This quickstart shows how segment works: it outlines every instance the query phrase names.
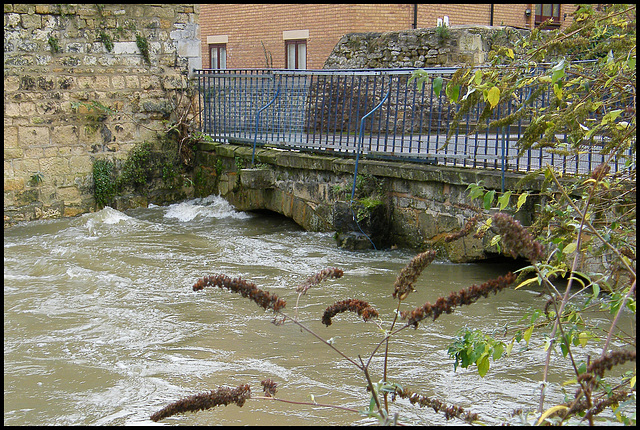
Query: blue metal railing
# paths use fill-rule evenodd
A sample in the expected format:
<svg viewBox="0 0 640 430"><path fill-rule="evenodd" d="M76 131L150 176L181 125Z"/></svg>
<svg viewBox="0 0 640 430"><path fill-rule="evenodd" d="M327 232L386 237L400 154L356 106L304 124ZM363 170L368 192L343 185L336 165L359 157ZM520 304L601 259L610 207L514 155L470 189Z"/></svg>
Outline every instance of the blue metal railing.
<svg viewBox="0 0 640 430"><path fill-rule="evenodd" d="M459 122L445 146L446 139L458 108L447 101L444 89L437 95L432 81L439 76L451 76L458 68L428 68L429 78L419 89L416 80L409 80L414 69L319 70L241 69L218 70L204 69L195 71L199 80L201 119L201 131L217 140L255 145L270 145L287 149L318 151L328 151L335 155L358 156L361 152L366 158L399 159L462 167L490 169L517 172L530 172L549 164L561 167L563 173L587 173L604 161L605 157L595 148L578 155L560 155L544 148L532 148L519 155L516 145L528 125L528 118L520 119L517 123L498 129L487 128L471 132L474 126L482 121L490 122L515 112L516 104L510 100L500 103L486 120L482 115L484 104L471 108ZM538 109L548 106L553 97L547 93L543 93L528 101ZM517 96L522 100L528 100L532 90L524 88ZM611 167L616 171L622 168L624 162L616 159ZM377 105L366 124L360 120ZM530 74L543 72L541 68L526 71ZM566 141L567 135L557 137Z"/></svg>

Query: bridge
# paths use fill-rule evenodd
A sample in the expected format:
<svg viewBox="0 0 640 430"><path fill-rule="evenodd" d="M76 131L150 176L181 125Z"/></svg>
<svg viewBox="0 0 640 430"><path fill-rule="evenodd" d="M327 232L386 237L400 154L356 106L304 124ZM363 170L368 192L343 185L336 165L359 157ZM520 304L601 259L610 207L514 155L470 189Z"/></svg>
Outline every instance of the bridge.
<svg viewBox="0 0 640 430"><path fill-rule="evenodd" d="M480 121L483 105L469 111L454 130L450 129L457 108L447 102L444 90L437 94L433 79L450 76L458 69L452 68L427 69L430 78L420 87L410 78L414 69L325 70L306 71L262 69L198 70L202 132L212 143L202 143L198 155L198 177L210 191L218 192L241 210L267 209L286 215L309 231L360 230L362 225L344 226L358 217L353 209L357 177L370 178L384 188L384 226L370 225L368 236L381 229L388 233L377 240L379 246L402 245L418 248L438 244L444 233L459 230L474 213L464 206L473 205L465 192L468 184L482 181L486 187L498 191L515 190L522 176L549 164L569 175L587 173L605 160L597 149L574 156L560 155L544 148L529 149L520 154L516 146L528 124L527 119L496 129L488 126L491 121L514 112L516 105L513 101L497 104L482 131L472 131ZM481 259L496 251L482 239L465 238L460 245L463 249L442 249L453 262ZM537 205L545 203L531 198L529 207L518 213L525 225L531 222ZM547 106L552 95L543 92L532 102L538 107ZM540 191L541 181L531 181L527 191ZM612 171L622 169L625 160L613 160ZM542 69L527 72L542 73Z"/></svg>

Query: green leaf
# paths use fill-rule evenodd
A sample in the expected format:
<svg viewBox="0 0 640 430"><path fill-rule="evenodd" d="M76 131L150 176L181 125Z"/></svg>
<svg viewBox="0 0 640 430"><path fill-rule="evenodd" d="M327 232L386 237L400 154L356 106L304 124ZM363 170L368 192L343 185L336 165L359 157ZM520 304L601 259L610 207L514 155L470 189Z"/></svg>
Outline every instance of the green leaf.
<svg viewBox="0 0 640 430"><path fill-rule="evenodd" d="M557 84L555 84L554 83L553 88L554 93L559 100L562 100L563 96L562 88Z"/></svg>
<svg viewBox="0 0 640 430"><path fill-rule="evenodd" d="M376 405L376 403L375 394L372 394L372 396L369 407L369 414L371 414L374 412Z"/></svg>
<svg viewBox="0 0 640 430"><path fill-rule="evenodd" d="M531 278L524 281L514 288L514 290L516 290L531 283L538 281L538 278Z"/></svg>
<svg viewBox="0 0 640 430"><path fill-rule="evenodd" d="M604 124L608 122L612 122L624 111L620 109L619 109L608 112L602 119L600 124Z"/></svg>
<svg viewBox="0 0 640 430"><path fill-rule="evenodd" d="M484 197L483 199L484 203L484 209L489 210L492 206L495 194L495 190L490 190L492 191L487 192Z"/></svg>
<svg viewBox="0 0 640 430"><path fill-rule="evenodd" d="M484 189L481 185L475 184L469 184L467 188L467 190L471 190L469 194L470 199L475 199L483 195L484 193Z"/></svg>
<svg viewBox="0 0 640 430"><path fill-rule="evenodd" d="M577 243L575 242L573 242L571 243L565 247L564 246L563 253L566 254L570 254L576 251L577 247Z"/></svg>
<svg viewBox="0 0 640 430"><path fill-rule="evenodd" d="M519 196L517 203L517 207L516 212L519 211L526 201L529 194L528 192L525 192Z"/></svg>
<svg viewBox="0 0 640 430"><path fill-rule="evenodd" d="M512 192L508 191L498 198L498 203L501 211L502 210L503 210L508 206Z"/></svg>
<svg viewBox="0 0 640 430"><path fill-rule="evenodd" d="M492 109L498 104L500 97L500 91L498 87L494 86L488 92L487 96L487 100L490 104Z"/></svg>
<svg viewBox="0 0 640 430"><path fill-rule="evenodd" d="M510 48L508 48L507 51L506 56L512 59L514 59L515 58L513 50Z"/></svg>
<svg viewBox="0 0 640 430"><path fill-rule="evenodd" d="M417 88L420 92L421 91L424 83L428 78L428 72L425 70L420 69L413 71L412 75L409 80L408 83L412 82L413 80L417 80Z"/></svg>
<svg viewBox="0 0 640 430"><path fill-rule="evenodd" d="M534 329L534 326L532 325L526 330L523 336L524 339L528 346L528 344Z"/></svg>
<svg viewBox="0 0 640 430"><path fill-rule="evenodd" d="M502 357L502 355L504 351L504 344L501 342L499 342L499 343L495 345L493 352L492 357L494 361Z"/></svg>
<svg viewBox="0 0 640 430"><path fill-rule="evenodd" d="M446 94L450 101L457 104L458 100L460 91L460 85L454 85L448 84L446 87Z"/></svg>
<svg viewBox="0 0 640 430"><path fill-rule="evenodd" d="M474 83L479 86L482 82L482 72L481 70L477 70L474 76ZM634 60L635 62L635 59Z"/></svg>
<svg viewBox="0 0 640 430"><path fill-rule="evenodd" d="M587 345L588 341L590 338L589 334L585 332L581 332L579 335L579 341L581 346L584 347Z"/></svg>
<svg viewBox="0 0 640 430"><path fill-rule="evenodd" d="M484 377L487 373L490 367L489 357L488 353L485 353L478 359L477 364L478 368L478 372L481 377Z"/></svg>
<svg viewBox="0 0 640 430"><path fill-rule="evenodd" d="M560 79L565 76L565 69L566 63L565 59L563 59L551 69L552 72L551 83L554 84Z"/></svg>
<svg viewBox="0 0 640 430"><path fill-rule="evenodd" d="M437 97L439 97L442 89L443 83L443 79L440 75L433 80L433 88Z"/></svg>
<svg viewBox="0 0 640 430"><path fill-rule="evenodd" d="M490 245L492 246L497 246L501 238L501 235L495 235L491 240Z"/></svg>
<svg viewBox="0 0 640 430"><path fill-rule="evenodd" d="M509 356L511 352L514 345L515 338L514 337L508 345L507 344L506 351L506 355Z"/></svg>

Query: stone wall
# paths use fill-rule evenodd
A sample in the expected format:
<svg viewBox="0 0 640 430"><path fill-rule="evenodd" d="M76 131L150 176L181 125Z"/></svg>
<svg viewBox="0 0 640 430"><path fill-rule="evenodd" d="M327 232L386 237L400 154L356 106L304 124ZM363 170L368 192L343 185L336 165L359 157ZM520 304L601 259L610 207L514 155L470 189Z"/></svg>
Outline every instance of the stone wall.
<svg viewBox="0 0 640 430"><path fill-rule="evenodd" d="M350 33L342 37L324 64L325 69L350 69L423 67L480 65L486 62L488 53L495 44L509 45L529 31L510 27L499 26L461 25L442 28L422 28L411 30L376 33Z"/></svg>
<svg viewBox="0 0 640 430"><path fill-rule="evenodd" d="M4 4L4 226L22 220L75 215L94 210L92 164L95 159L123 160L136 144L157 139L166 128L166 120L170 120L175 104L186 85L190 71L201 66L198 15L200 5L82 4Z"/></svg>
<svg viewBox="0 0 640 430"><path fill-rule="evenodd" d="M240 210L268 210L285 215L308 231L340 231L341 215L351 196L355 159L258 147L255 154L256 168L249 168L253 149L249 146L214 143L201 143L197 156L198 161L194 179L201 195L219 194ZM478 205L468 197L467 185L481 181L488 189L501 190L501 172L478 169L467 169L417 163L377 160L364 158L359 161L359 174L379 184L387 220L386 233L381 239L381 246L397 246L417 249L436 248L441 256L455 262L477 261L497 255L498 249L490 244L491 234L479 239L470 235L460 240L445 243L444 236L462 229L475 212L465 207ZM533 197L515 216L525 225L531 225L540 202ZM521 175L505 173L505 185L507 189L516 190ZM542 185L542 179L528 182L528 190L534 194ZM368 232L362 222L359 227L372 236L381 232ZM363 242L367 247L369 243L366 238Z"/></svg>

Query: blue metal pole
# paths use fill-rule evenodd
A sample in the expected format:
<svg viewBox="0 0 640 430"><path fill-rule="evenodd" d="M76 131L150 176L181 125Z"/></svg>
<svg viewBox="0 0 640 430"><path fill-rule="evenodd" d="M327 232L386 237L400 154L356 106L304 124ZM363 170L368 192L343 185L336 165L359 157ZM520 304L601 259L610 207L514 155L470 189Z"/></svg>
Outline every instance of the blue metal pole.
<svg viewBox="0 0 640 430"><path fill-rule="evenodd" d="M351 200L354 199L356 184L360 151L363 141L364 123L365 119L375 112L386 101L390 94L391 91L390 88L386 95L380 103L372 110L362 117L361 122L360 128L359 141L358 146L356 152L356 159L354 173L353 188L352 186Z"/></svg>

